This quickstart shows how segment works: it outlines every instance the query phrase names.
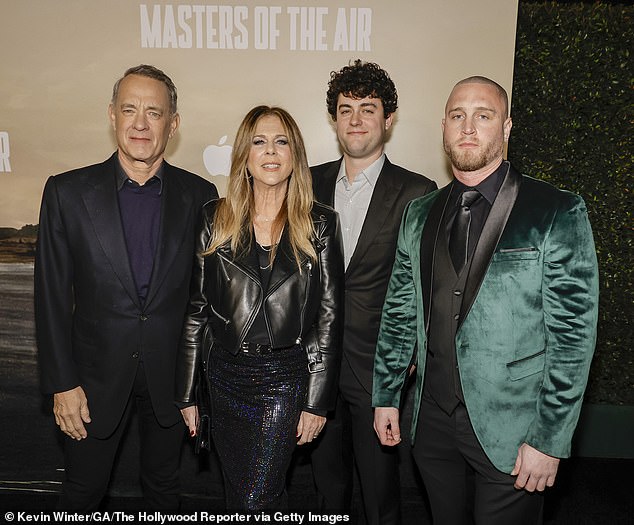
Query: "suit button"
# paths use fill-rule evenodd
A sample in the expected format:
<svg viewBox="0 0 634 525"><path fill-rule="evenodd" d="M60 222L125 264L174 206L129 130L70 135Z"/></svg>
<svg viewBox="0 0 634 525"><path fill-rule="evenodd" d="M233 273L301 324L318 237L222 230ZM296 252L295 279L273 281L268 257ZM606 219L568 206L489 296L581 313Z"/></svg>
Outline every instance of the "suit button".
<svg viewBox="0 0 634 525"><path fill-rule="evenodd" d="M140 318L141 321L145 321L148 320L149 317L145 315L141 315Z"/></svg>
<svg viewBox="0 0 634 525"><path fill-rule="evenodd" d="M133 358L137 359L139 356L139 352L134 352L132 355Z"/></svg>
<svg viewBox="0 0 634 525"><path fill-rule="evenodd" d="M454 316L454 320L459 320L460 316L459 314L455 314Z"/></svg>
<svg viewBox="0 0 634 525"><path fill-rule="evenodd" d="M454 295L459 296L463 293L462 292L461 290L454 290Z"/></svg>

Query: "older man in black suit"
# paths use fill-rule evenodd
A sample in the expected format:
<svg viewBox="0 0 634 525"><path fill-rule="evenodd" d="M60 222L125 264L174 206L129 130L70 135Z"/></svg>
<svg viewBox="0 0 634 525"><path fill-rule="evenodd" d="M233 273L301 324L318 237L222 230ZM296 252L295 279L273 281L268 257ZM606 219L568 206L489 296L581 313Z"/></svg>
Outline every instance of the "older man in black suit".
<svg viewBox="0 0 634 525"><path fill-rule="evenodd" d="M313 471L322 509L349 511L351 506L353 469L353 457L359 474L365 515L368 524L388 525L400 522L400 492L397 454L381 446L374 432L371 398L374 355L382 308L394 258L397 236L403 210L409 201L436 189L433 181L391 163L384 153L384 147L397 105L397 91L388 74L376 64L357 61L332 74L326 100L343 154L342 159L312 168L316 199L335 208L340 213L346 266L345 281L345 313L342 366L337 407L312 454Z"/></svg>
<svg viewBox="0 0 634 525"><path fill-rule="evenodd" d="M174 509L178 507L180 449L184 433L180 413L173 401L175 361L187 298L194 251L194 230L202 204L218 195L213 183L164 162L164 150L179 126L176 89L169 76L152 66L143 65L128 69L114 87L109 113L119 148L107 161L52 177L46 183L42 201L35 270L35 311L42 389L52 395L55 419L65 437L64 448L66 477L59 506L64 509L91 510L97 508L107 488L114 458L131 413L137 409L141 440L141 481L147 508Z"/></svg>

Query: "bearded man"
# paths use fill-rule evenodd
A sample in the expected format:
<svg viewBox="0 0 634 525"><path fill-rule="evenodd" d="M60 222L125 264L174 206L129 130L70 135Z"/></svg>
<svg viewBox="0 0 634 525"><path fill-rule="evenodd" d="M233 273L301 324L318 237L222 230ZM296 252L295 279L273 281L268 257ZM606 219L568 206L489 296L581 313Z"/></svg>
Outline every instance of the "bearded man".
<svg viewBox="0 0 634 525"><path fill-rule="evenodd" d="M404 211L392 274L384 306L375 359L373 390L376 431L383 445L396 445L400 441L399 412L400 395L413 359L416 363L416 402L412 427L413 454L428 492L434 523L536 524L542 522L544 488L553 485L560 459L569 456L571 440L579 415L596 337L598 293L597 260L585 205L581 197L518 173L503 157L511 129L507 93L499 84L485 77L470 77L457 83L448 99L442 124L444 148L449 157L455 179L447 187L412 201Z"/></svg>

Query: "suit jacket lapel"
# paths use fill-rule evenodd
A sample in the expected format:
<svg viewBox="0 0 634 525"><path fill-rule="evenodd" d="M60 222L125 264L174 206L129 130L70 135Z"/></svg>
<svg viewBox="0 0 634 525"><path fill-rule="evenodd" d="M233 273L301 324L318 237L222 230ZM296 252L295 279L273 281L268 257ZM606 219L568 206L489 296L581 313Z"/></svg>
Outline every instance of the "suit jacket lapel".
<svg viewBox="0 0 634 525"><path fill-rule="evenodd" d="M83 199L97 238L115 273L133 302L140 307L139 300L129 262L119 208L118 198L116 190L115 155L103 164L103 169L97 176L95 185L89 187L83 195Z"/></svg>
<svg viewBox="0 0 634 525"><path fill-rule="evenodd" d="M373 192L363 225L354 251L347 268L346 275L354 268L358 261L360 261L368 250L372 246L374 239L391 213L394 204L403 185L397 182L390 176L391 164L386 157L380 174Z"/></svg>
<svg viewBox="0 0 634 525"><path fill-rule="evenodd" d="M163 188L163 198L161 208L161 218L159 234L159 241L156 251L151 280L145 304L149 304L160 288L162 283L168 274L174 259L178 253L181 245L185 240L185 235L191 235L188 228L190 216L194 211L194 201L188 189L184 187L179 179L173 175L172 167L166 161L164 165Z"/></svg>
<svg viewBox="0 0 634 525"><path fill-rule="evenodd" d="M337 162L333 162L329 168L324 173L319 176L321 180L317 181L314 185L315 195L315 200L328 205L334 208L334 202L335 186L342 160L342 158Z"/></svg>
<svg viewBox="0 0 634 525"><path fill-rule="evenodd" d="M462 324L477 295L478 291L492 258L496 247L506 225L509 216L516 200L521 183L521 175L509 166L508 162L508 171L485 223L474 252L463 299L460 316Z"/></svg>
<svg viewBox="0 0 634 525"><path fill-rule="evenodd" d="M450 183L440 191L431 208L425 223L421 237L420 258L421 261L420 268L412 271L421 271L421 284L423 296L423 308L425 319L425 326L427 331L430 315L430 311L433 281L433 270L439 236L445 233L441 231L443 219L452 185Z"/></svg>

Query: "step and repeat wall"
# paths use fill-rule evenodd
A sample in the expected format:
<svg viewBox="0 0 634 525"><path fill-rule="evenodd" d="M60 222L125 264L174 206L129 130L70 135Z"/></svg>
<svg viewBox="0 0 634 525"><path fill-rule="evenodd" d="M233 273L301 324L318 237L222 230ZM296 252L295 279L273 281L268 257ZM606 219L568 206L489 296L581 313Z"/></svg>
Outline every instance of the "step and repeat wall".
<svg viewBox="0 0 634 525"><path fill-rule="evenodd" d="M476 73L493 78L511 92L518 0L351 0L227 1L220 4L173 2L138 3L130 0L0 0L0 386L1 418L12 423L0 427L0 480L50 480L12 483L15 490L45 490L61 479L62 457L50 411L50 399L39 395L33 316L33 260L40 199L45 180L50 175L107 159L116 147L107 114L113 84L128 67L143 63L155 65L172 77L178 89L181 126L167 148L168 161L210 179L225 194L231 148L237 127L248 110L256 104L280 105L292 112L303 132L311 165L337 158L340 154L333 126L326 109L325 96L330 73L357 58L378 63L389 72L398 89L399 107L386 150L392 162L429 176L444 186L450 177L442 146L440 123L447 96L456 81ZM190 447L183 455L184 490L189 493L222 493L222 483L217 465L202 470ZM124 445L110 488L121 495L138 489L134 437ZM416 485L412 463L402 446L402 475L404 487ZM305 467L294 475L311 479Z"/></svg>
<svg viewBox="0 0 634 525"><path fill-rule="evenodd" d="M178 89L181 126L167 150L168 161L212 180L224 195L231 147L238 124L249 109L256 104L282 105L296 118L303 132L311 165L339 157L340 153L333 128L324 103L329 75L356 58L377 63L389 72L399 91L399 108L386 151L393 162L424 174L444 185L450 178L442 147L440 123L448 94L456 80L478 73L495 79L510 92L512 86L517 0L395 0L307 0L206 3L167 2L139 3L128 0L23 0L0 3L0 202L0 228L20 228L27 224L36 224L42 188L48 175L106 159L116 147L106 112L113 84L128 67L144 63L155 65L172 77Z"/></svg>

